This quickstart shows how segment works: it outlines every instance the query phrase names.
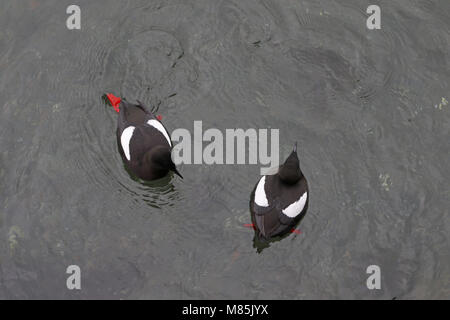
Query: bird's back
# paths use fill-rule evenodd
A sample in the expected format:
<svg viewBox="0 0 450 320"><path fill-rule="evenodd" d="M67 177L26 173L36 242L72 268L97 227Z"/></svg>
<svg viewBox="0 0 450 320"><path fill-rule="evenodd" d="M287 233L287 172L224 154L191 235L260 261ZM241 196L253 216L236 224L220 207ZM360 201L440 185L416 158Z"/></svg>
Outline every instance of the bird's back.
<svg viewBox="0 0 450 320"><path fill-rule="evenodd" d="M303 176L296 184L289 185L282 182L278 174L274 175L266 176L264 187L265 196L267 199L267 206L260 206L255 203L255 196L257 187L255 187L251 201L250 208L253 222L258 231L263 234L268 238L282 235L289 232L298 222L302 218L302 213L306 212L308 202L308 198L306 195L306 202L295 215L286 215L293 210L285 210L291 205L297 202L304 194L308 192L307 180Z"/></svg>
<svg viewBox="0 0 450 320"><path fill-rule="evenodd" d="M149 110L141 103L135 105L123 100L121 101L117 130L117 139L121 155L128 161L132 163L140 163L144 154L156 146L164 146L171 147L171 143L170 138L165 128ZM130 132L129 136L124 135L125 129ZM124 152L125 148L127 152Z"/></svg>

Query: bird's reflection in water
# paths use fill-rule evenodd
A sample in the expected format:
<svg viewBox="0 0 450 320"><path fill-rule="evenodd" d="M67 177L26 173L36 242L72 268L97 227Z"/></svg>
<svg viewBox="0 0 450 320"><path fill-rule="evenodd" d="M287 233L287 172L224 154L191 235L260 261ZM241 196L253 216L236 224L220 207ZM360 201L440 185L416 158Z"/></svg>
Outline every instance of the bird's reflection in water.
<svg viewBox="0 0 450 320"><path fill-rule="evenodd" d="M137 186L134 192L138 199L144 201L148 205L154 208L160 209L166 206L172 206L174 202L179 196L176 186L174 184L175 180L179 178L171 172L162 178L156 180L148 181L142 180L135 176L124 166L129 175L130 175L131 179L135 181Z"/></svg>
<svg viewBox="0 0 450 320"><path fill-rule="evenodd" d="M253 240L253 247L256 249L257 253L262 253L263 250L269 247L272 243L280 241L290 236L297 237L296 233L292 234L294 232L290 232L284 235L275 237L268 239L262 238L264 237L259 237L255 230L255 234Z"/></svg>
<svg viewBox="0 0 450 320"><path fill-rule="evenodd" d="M297 229L303 219L304 215L303 215L300 220L294 227L291 231L283 235L274 237L267 239L258 235L258 232L254 226L253 228L254 230L253 247L256 249L257 253L262 253L263 250L269 247L273 243L280 241L290 236L296 238L298 235L302 233ZM253 226L255 222L253 220Z"/></svg>

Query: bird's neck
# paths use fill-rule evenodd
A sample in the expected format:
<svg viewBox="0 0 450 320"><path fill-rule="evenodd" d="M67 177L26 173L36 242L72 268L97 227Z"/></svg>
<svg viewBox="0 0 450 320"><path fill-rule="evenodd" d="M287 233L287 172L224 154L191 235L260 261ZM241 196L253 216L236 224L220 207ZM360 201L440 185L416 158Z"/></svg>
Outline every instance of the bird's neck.
<svg viewBox="0 0 450 320"><path fill-rule="evenodd" d="M303 175L298 165L284 164L284 165L280 167L280 169L278 173L280 180L285 183L291 185L297 183L303 176Z"/></svg>

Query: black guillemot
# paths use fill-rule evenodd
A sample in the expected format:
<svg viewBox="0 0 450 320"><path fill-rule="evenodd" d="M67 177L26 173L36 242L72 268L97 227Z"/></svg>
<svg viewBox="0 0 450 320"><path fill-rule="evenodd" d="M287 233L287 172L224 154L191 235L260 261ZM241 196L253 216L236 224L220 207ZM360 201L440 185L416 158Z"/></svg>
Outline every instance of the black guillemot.
<svg viewBox="0 0 450 320"><path fill-rule="evenodd" d="M283 164L279 168L276 174L263 176L256 185L252 193L250 203L250 209L254 229L258 238L269 240L275 237L280 237L288 233L293 231L296 225L306 213L308 205L308 186L307 181L300 168L297 152L297 144L295 144L294 149Z"/></svg>
<svg viewBox="0 0 450 320"><path fill-rule="evenodd" d="M119 114L116 134L119 151L127 168L135 175L139 178L147 181L159 179L167 175L170 170L182 178L171 158L172 142L169 134L159 119L142 103L137 100L137 104L133 104L111 94L106 94L107 97L114 108Z"/></svg>

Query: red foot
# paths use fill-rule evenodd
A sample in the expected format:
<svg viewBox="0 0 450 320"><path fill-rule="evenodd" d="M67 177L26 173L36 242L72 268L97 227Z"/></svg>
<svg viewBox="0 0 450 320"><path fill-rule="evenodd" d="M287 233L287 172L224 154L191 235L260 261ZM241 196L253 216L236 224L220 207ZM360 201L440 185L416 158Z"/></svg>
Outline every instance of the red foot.
<svg viewBox="0 0 450 320"><path fill-rule="evenodd" d="M301 231L296 229L292 229L291 232L291 233L300 234L301 234Z"/></svg>
<svg viewBox="0 0 450 320"><path fill-rule="evenodd" d="M162 116L161 115L157 115L156 117L160 122L162 120Z"/></svg>
<svg viewBox="0 0 450 320"><path fill-rule="evenodd" d="M115 111L117 112L121 111L119 109L119 105L121 101L121 98L119 97L117 97L112 94L108 94L106 95Z"/></svg>

